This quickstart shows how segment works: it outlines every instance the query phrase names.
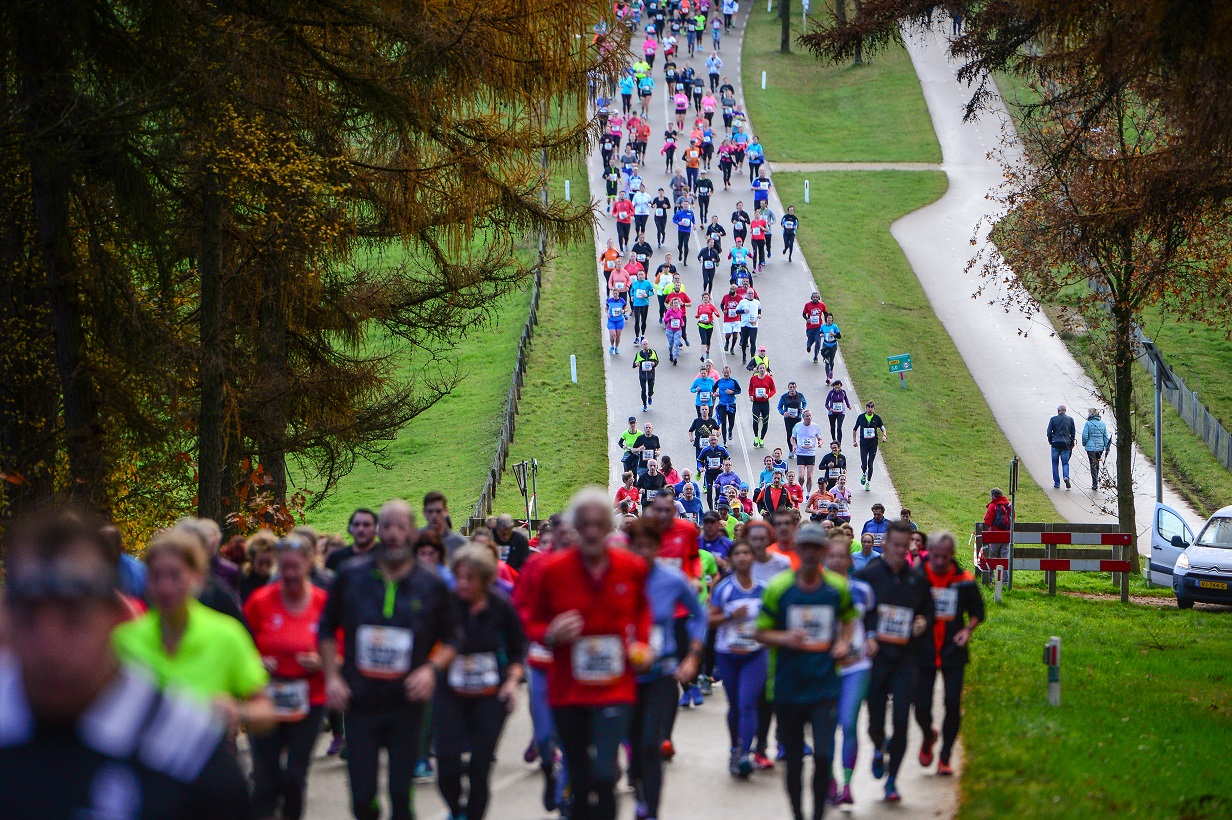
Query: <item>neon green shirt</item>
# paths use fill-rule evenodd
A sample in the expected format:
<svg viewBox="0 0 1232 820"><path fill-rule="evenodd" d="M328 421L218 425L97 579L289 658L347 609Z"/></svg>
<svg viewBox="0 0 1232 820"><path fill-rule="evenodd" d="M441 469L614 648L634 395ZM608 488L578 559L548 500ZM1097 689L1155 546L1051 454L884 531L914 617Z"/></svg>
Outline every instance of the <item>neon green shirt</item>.
<svg viewBox="0 0 1232 820"><path fill-rule="evenodd" d="M162 642L159 612L152 610L139 619L121 625L112 632L113 643L120 658L150 670L160 686L177 689L208 700L224 694L243 700L255 694L268 683L268 675L250 635L238 620L210 609L192 599L188 604L187 626L174 655L168 655Z"/></svg>
<svg viewBox="0 0 1232 820"><path fill-rule="evenodd" d="M718 565L712 553L704 549L698 551L702 566L702 582L698 594L699 602L704 606L708 603L713 582L719 577Z"/></svg>

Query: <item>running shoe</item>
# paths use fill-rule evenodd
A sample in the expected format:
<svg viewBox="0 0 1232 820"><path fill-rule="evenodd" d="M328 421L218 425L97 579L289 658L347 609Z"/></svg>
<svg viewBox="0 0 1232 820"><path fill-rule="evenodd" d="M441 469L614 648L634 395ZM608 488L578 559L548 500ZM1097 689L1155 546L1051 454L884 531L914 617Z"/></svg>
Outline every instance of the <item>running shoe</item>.
<svg viewBox="0 0 1232 820"><path fill-rule="evenodd" d="M871 766L871 771L874 779L879 779L883 777L885 773L884 755L882 749L876 749L873 754Z"/></svg>
<svg viewBox="0 0 1232 820"><path fill-rule="evenodd" d="M616 347L613 349L613 353L617 355L619 354L619 349L620 348Z"/></svg>
<svg viewBox="0 0 1232 820"><path fill-rule="evenodd" d="M778 762L784 761L786 757L786 752L784 747L780 744L778 747L775 760Z"/></svg>
<svg viewBox="0 0 1232 820"><path fill-rule="evenodd" d="M861 485L865 485L867 482L867 477L863 474L861 475L861 479L860 481Z"/></svg>
<svg viewBox="0 0 1232 820"><path fill-rule="evenodd" d="M635 803L635 816L636 820L646 820L650 817L648 805L638 799Z"/></svg>
<svg viewBox="0 0 1232 820"><path fill-rule="evenodd" d="M816 357L813 358L813 363L817 363L818 362L818 358ZM826 384L829 385L829 380L827 380Z"/></svg>
<svg viewBox="0 0 1232 820"><path fill-rule="evenodd" d="M826 804L829 806L838 806L840 803L840 798L837 783L833 778L831 778L827 789Z"/></svg>
<svg viewBox="0 0 1232 820"><path fill-rule="evenodd" d="M704 364L706 357L705 355L701 355L700 357L699 355L699 361L703 362Z"/></svg>
<svg viewBox="0 0 1232 820"><path fill-rule="evenodd" d="M738 765L741 778L748 778L754 770L754 764L749 756L742 756Z"/></svg>
<svg viewBox="0 0 1232 820"><path fill-rule="evenodd" d="M647 412L648 411L648 407L645 403L643 406L643 412ZM531 761L526 761L529 762L533 762Z"/></svg>
<svg viewBox="0 0 1232 820"><path fill-rule="evenodd" d="M413 773L413 780L418 783L431 782L435 777L435 770L430 760L426 758L422 758L415 766Z"/></svg>
<svg viewBox="0 0 1232 820"><path fill-rule="evenodd" d="M933 748L937 738L936 730L930 727L928 734L924 739L921 746L918 757L920 767L927 768L932 764L934 757Z"/></svg>
<svg viewBox="0 0 1232 820"><path fill-rule="evenodd" d="M813 747L807 743L805 743L803 753L805 757L813 757L814 753Z"/></svg>
<svg viewBox="0 0 1232 820"><path fill-rule="evenodd" d="M1070 480L1068 477L1064 478L1064 482L1066 489L1070 489L1071 488L1071 484Z"/></svg>
<svg viewBox="0 0 1232 820"><path fill-rule="evenodd" d="M689 691L693 707L701 707L704 703L704 698L700 685L694 684Z"/></svg>
<svg viewBox="0 0 1232 820"><path fill-rule="evenodd" d="M871 479L870 479L865 483L865 487L866 491L871 491Z"/></svg>
<svg viewBox="0 0 1232 820"><path fill-rule="evenodd" d="M675 753L674 747L672 741L670 740L664 740L660 746L661 756L663 760L670 760L674 757Z"/></svg>
<svg viewBox="0 0 1232 820"><path fill-rule="evenodd" d="M752 757L752 761L755 768L760 771L769 770L774 769L774 763L767 758L763 753L755 753Z"/></svg>
<svg viewBox="0 0 1232 820"><path fill-rule="evenodd" d="M683 709L689 708L691 704L690 690L685 690L678 701L678 708Z"/></svg>
<svg viewBox="0 0 1232 820"><path fill-rule="evenodd" d="M538 758L538 751L532 739L524 751L523 758L525 763L530 764L535 762Z"/></svg>
<svg viewBox="0 0 1232 820"><path fill-rule="evenodd" d="M939 776L951 776L955 773L952 767L947 761L943 760L938 763L936 774Z"/></svg>
<svg viewBox="0 0 1232 820"><path fill-rule="evenodd" d="M887 780L885 787L885 798L886 802L897 803L901 801L901 797L897 790L895 779L892 777Z"/></svg>
<svg viewBox="0 0 1232 820"><path fill-rule="evenodd" d="M851 789L849 784L845 784L842 789L839 800L840 805L854 805L854 800L852 796Z"/></svg>
<svg viewBox="0 0 1232 820"><path fill-rule="evenodd" d="M708 697L712 695L712 680L707 676L704 675L699 678L700 689L702 695Z"/></svg>
<svg viewBox="0 0 1232 820"><path fill-rule="evenodd" d="M734 777L743 777L741 769L741 757L737 749L732 749L729 756L729 773Z"/></svg>
<svg viewBox="0 0 1232 820"><path fill-rule="evenodd" d="M542 797L542 803L545 811L552 812L558 807L556 798L557 782L556 776L554 772L544 769L544 785Z"/></svg>
<svg viewBox="0 0 1232 820"><path fill-rule="evenodd" d="M683 340L685 347L689 347L691 346L689 341L686 339Z"/></svg>
<svg viewBox="0 0 1232 820"><path fill-rule="evenodd" d="M654 405L653 404L653 400L652 398L653 397L649 398L647 404L650 406Z"/></svg>
<svg viewBox="0 0 1232 820"><path fill-rule="evenodd" d="M327 756L333 756L338 755L343 751L345 744L344 736L340 735L334 735L327 751Z"/></svg>

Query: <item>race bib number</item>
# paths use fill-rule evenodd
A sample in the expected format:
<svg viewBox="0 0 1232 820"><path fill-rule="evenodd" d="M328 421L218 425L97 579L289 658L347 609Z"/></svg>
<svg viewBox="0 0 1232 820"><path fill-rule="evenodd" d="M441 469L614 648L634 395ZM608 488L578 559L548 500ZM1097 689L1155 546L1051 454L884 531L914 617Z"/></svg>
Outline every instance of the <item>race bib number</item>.
<svg viewBox="0 0 1232 820"><path fill-rule="evenodd" d="M400 678L409 672L414 639L412 631L408 628L372 625L359 625L356 635L356 666L361 675L371 678L389 680Z"/></svg>
<svg viewBox="0 0 1232 820"><path fill-rule="evenodd" d="M862 427L862 439L876 439L876 428L870 427Z"/></svg>
<svg viewBox="0 0 1232 820"><path fill-rule="evenodd" d="M824 341L828 344L833 344L836 340L836 335L832 332L828 332L824 334Z"/></svg>
<svg viewBox="0 0 1232 820"><path fill-rule="evenodd" d="M554 658L553 652L541 644L536 642L530 642L527 652L528 659L541 663L549 663L553 662Z"/></svg>
<svg viewBox="0 0 1232 820"><path fill-rule="evenodd" d="M499 560L502 562L507 562L509 556L511 545L498 545Z"/></svg>
<svg viewBox="0 0 1232 820"><path fill-rule="evenodd" d="M641 371L646 372L653 371L655 365L653 361L648 360L641 362Z"/></svg>
<svg viewBox="0 0 1232 820"><path fill-rule="evenodd" d="M609 310L609 314L611 318L619 318L623 316L623 312L620 308L616 307L611 307Z"/></svg>
<svg viewBox="0 0 1232 820"><path fill-rule="evenodd" d="M795 605L788 608L786 622L789 631L801 630L805 636L801 649L805 651L821 652L828 651L832 643L834 631L834 607L827 605Z"/></svg>
<svg viewBox="0 0 1232 820"><path fill-rule="evenodd" d="M884 533L871 533L873 536L874 546L879 547L881 546L884 539Z"/></svg>
<svg viewBox="0 0 1232 820"><path fill-rule="evenodd" d="M658 494L658 491L654 490L646 490L646 498L647 504L653 501Z"/></svg>
<svg viewBox="0 0 1232 820"><path fill-rule="evenodd" d="M913 610L909 608L884 604L880 604L877 608L878 614L878 625L877 630L879 639L888 643L904 645L910 642L914 617Z"/></svg>
<svg viewBox="0 0 1232 820"><path fill-rule="evenodd" d="M498 690L500 682L498 661L495 652L482 652L457 656L450 665L447 677L448 684L454 691L464 695L477 696L493 694Z"/></svg>
<svg viewBox="0 0 1232 820"><path fill-rule="evenodd" d="M703 261L703 266L708 269L715 267L715 263L711 259L707 259Z"/></svg>
<svg viewBox="0 0 1232 820"><path fill-rule="evenodd" d="M682 229L688 229L691 225L691 219L685 218L680 220L679 224Z"/></svg>
<svg viewBox="0 0 1232 820"><path fill-rule="evenodd" d="M820 311L814 310L810 312L810 321L814 323L819 323L822 317Z"/></svg>
<svg viewBox="0 0 1232 820"><path fill-rule="evenodd" d="M710 403L712 395L710 391L700 391L698 395L699 401L704 404Z"/></svg>
<svg viewBox="0 0 1232 820"><path fill-rule="evenodd" d="M767 389L763 387L756 387L754 390L754 396L760 399L765 399L767 395Z"/></svg>
<svg viewBox="0 0 1232 820"><path fill-rule="evenodd" d="M636 255L636 259L641 263L645 263L648 259L648 255L640 253Z"/></svg>
<svg viewBox="0 0 1232 820"><path fill-rule="evenodd" d="M709 469L720 469L721 463L721 459L717 457L707 458L707 465Z"/></svg>
<svg viewBox="0 0 1232 820"><path fill-rule="evenodd" d="M954 621L958 615L958 590L954 588L932 588L932 594L934 599L935 615L938 620L945 621Z"/></svg>
<svg viewBox="0 0 1232 820"><path fill-rule="evenodd" d="M276 680L271 680L268 689L268 693L273 703L275 718L281 722L291 722L298 721L307 716L310 707L309 698L309 683L307 679L289 680Z"/></svg>
<svg viewBox="0 0 1232 820"><path fill-rule="evenodd" d="M841 402L835 402L830 405L830 409L832 413L838 414L842 414L844 410L844 404Z"/></svg>
<svg viewBox="0 0 1232 820"><path fill-rule="evenodd" d="M827 477L836 479L842 476L842 469L837 467L832 467L827 470Z"/></svg>
<svg viewBox="0 0 1232 820"><path fill-rule="evenodd" d="M580 637L572 646L572 668L573 676L579 683L596 686L606 686L617 682L625 673L625 647L620 637L613 635Z"/></svg>
<svg viewBox="0 0 1232 820"><path fill-rule="evenodd" d="M814 440L810 437L807 436L800 439L798 443L801 448L806 449L812 449L814 446Z"/></svg>
<svg viewBox="0 0 1232 820"><path fill-rule="evenodd" d="M669 326L674 330L678 330L681 328L682 324L681 320L673 318L669 322Z"/></svg>
<svg viewBox="0 0 1232 820"><path fill-rule="evenodd" d="M725 609L728 615L743 606L746 610L746 616L740 620L731 622L732 635L729 646L730 651L742 654L746 654L762 648L755 638L757 618L760 612L761 604L761 599L746 599L727 603Z"/></svg>
<svg viewBox="0 0 1232 820"><path fill-rule="evenodd" d="M660 207L655 209L655 215L660 217L665 215L665 209Z"/></svg>
<svg viewBox="0 0 1232 820"><path fill-rule="evenodd" d="M799 408L790 407L785 410L785 416L789 418L795 418L799 416Z"/></svg>

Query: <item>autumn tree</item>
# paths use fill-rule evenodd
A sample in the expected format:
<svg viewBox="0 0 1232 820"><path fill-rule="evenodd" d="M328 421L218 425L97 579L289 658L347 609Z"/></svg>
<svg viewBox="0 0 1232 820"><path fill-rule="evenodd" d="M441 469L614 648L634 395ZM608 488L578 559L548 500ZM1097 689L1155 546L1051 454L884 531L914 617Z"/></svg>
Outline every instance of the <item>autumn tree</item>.
<svg viewBox="0 0 1232 820"><path fill-rule="evenodd" d="M1175 319L1225 323L1223 307L1232 297L1232 241L1227 230L1228 209L1209 201L1160 213L1149 206L1157 179L1173 174L1183 188L1188 168L1175 166L1171 126L1152 102L1122 91L1098 107L1104 116L1092 121L1089 107L1077 98L1070 113L1053 106L1047 118L1031 118L1020 133L1028 149L1025 155L1015 145L1006 152L1006 182L995 198L1005 210L992 229L996 249L987 248L971 263L986 278L985 291L1003 286L1002 301L1033 313L1040 303L1073 299L1095 333L1106 333L1111 343L1093 348L1103 386L1111 399L1116 425L1116 483L1120 526L1127 531L1136 530L1132 461L1134 456L1133 373L1140 352L1135 340L1145 309L1160 305Z"/></svg>

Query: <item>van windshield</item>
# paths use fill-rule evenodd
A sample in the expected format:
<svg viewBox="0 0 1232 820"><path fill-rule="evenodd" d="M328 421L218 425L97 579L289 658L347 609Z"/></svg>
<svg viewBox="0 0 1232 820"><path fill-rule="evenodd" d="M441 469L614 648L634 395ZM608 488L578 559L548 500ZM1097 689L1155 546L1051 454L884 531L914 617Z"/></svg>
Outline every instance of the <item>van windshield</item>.
<svg viewBox="0 0 1232 820"><path fill-rule="evenodd" d="M1203 530L1196 542L1198 546L1232 549L1232 518L1226 517L1212 518Z"/></svg>

